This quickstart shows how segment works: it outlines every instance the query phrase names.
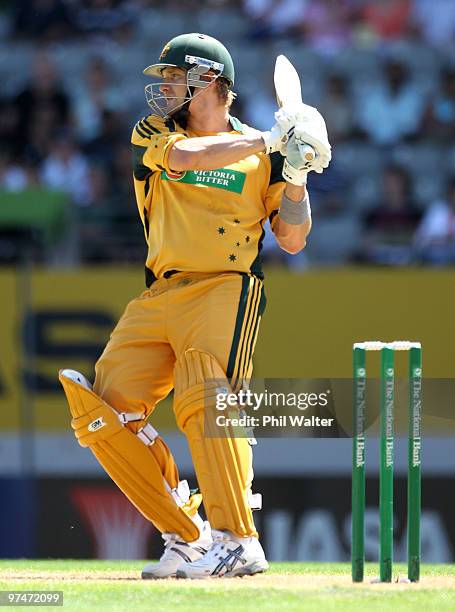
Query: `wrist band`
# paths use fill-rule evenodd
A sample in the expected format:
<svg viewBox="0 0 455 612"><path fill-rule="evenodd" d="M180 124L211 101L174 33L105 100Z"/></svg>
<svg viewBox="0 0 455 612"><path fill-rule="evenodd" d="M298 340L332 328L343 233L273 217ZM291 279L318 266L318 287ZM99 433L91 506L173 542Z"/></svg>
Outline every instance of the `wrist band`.
<svg viewBox="0 0 455 612"><path fill-rule="evenodd" d="M279 217L286 223L293 225L300 225L311 219L311 208L308 193L300 202L295 202L291 200L283 193L281 204L279 211Z"/></svg>

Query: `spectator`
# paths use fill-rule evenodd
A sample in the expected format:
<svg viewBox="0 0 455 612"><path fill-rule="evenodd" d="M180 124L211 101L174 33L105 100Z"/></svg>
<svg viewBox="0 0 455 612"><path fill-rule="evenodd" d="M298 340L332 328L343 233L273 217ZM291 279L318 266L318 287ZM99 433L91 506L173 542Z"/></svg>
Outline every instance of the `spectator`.
<svg viewBox="0 0 455 612"><path fill-rule="evenodd" d="M143 260L144 252L144 247L140 221L137 210L131 178L131 148L127 144L115 149L115 154L112 167L107 170L104 164L92 163L90 167L88 179L91 205L87 207L78 208L80 251L82 260L86 262L95 262L116 261L124 263L131 261Z"/></svg>
<svg viewBox="0 0 455 612"><path fill-rule="evenodd" d="M97 57L92 59L87 68L85 83L76 93L74 103L74 110L77 132L79 137L84 141L95 139L101 134L104 111L120 111L124 110L124 96L118 87L113 83L109 68L106 63L102 58Z"/></svg>
<svg viewBox="0 0 455 612"><path fill-rule="evenodd" d="M93 164L87 172L86 176L87 186L90 192L92 205L77 209L77 216L79 228L80 258L83 262L92 263L97 263L116 260L117 242L111 238L115 235L112 220L113 216L109 198L109 180L107 174L102 166Z"/></svg>
<svg viewBox="0 0 455 612"><path fill-rule="evenodd" d="M75 28L67 3L62 0L16 0L13 21L13 32L16 37L33 38L49 42L61 41L70 35L75 33Z"/></svg>
<svg viewBox="0 0 455 612"><path fill-rule="evenodd" d="M134 192L134 188L131 179L131 147L124 141L121 146L116 148L112 166L111 189L111 197L114 204L113 209L119 217L127 217L132 218L136 229L140 220L137 215L137 207Z"/></svg>
<svg viewBox="0 0 455 612"><path fill-rule="evenodd" d="M65 130L58 133L53 137L50 149L50 153L44 161L41 168L41 177L44 185L50 189L59 190L69 193L74 204L78 206L86 206L92 203L92 196L89 186L89 171L88 164L85 158L78 149L74 140L69 131Z"/></svg>
<svg viewBox="0 0 455 612"><path fill-rule="evenodd" d="M249 30L248 36L252 39L260 40L276 36L282 36L298 32L303 24L303 22L307 0L243 0L243 7L245 12L251 23Z"/></svg>
<svg viewBox="0 0 455 612"><path fill-rule="evenodd" d="M37 186L38 182L38 177L35 169L30 165L19 165L6 151L0 151L0 189L5 191L16 192L24 190L28 188Z"/></svg>
<svg viewBox="0 0 455 612"><path fill-rule="evenodd" d="M364 218L364 232L361 250L357 258L360 262L364 262L386 265L408 265L412 259L412 238L421 217L421 213L416 207L411 195L411 180L409 175L402 167L391 165L385 170L382 182L383 191L380 195L378 203Z"/></svg>
<svg viewBox="0 0 455 612"><path fill-rule="evenodd" d="M393 145L405 139L414 138L419 132L422 123L425 101L425 97L421 90L411 80L407 69L404 64L396 60L388 60L385 65L385 81L363 92L358 98L357 118L359 127L373 143L385 146Z"/></svg>
<svg viewBox="0 0 455 612"><path fill-rule="evenodd" d="M103 35L107 37L111 37L132 25L134 18L133 13L127 3L123 3L117 0L84 0L80 5L76 17L79 28L82 33L93 35Z"/></svg>
<svg viewBox="0 0 455 612"><path fill-rule="evenodd" d="M114 235L119 236L116 259L123 262L128 261L143 261L145 249L141 234L141 225L134 194L134 190L131 179L131 150L129 145L124 144L116 149L111 182L111 207L113 211Z"/></svg>
<svg viewBox="0 0 455 612"><path fill-rule="evenodd" d="M415 23L424 41L428 44L442 49L454 42L455 34L455 4L454 0L414 0L415 5L414 10L414 15Z"/></svg>
<svg viewBox="0 0 455 612"><path fill-rule="evenodd" d="M425 120L425 130L428 137L441 142L453 143L455 138L455 68L448 68L443 71L440 89L433 98L428 107Z"/></svg>
<svg viewBox="0 0 455 612"><path fill-rule="evenodd" d="M410 31L411 27L411 4L410 0L382 0L378 2L374 0L368 0L362 8L361 13L362 25L377 39L384 41L390 41L405 38Z"/></svg>
<svg viewBox="0 0 455 612"><path fill-rule="evenodd" d="M351 40L352 32L352 21L354 17L353 5L351 0L310 0L305 12L303 28L305 36L305 40L313 49L322 54L334 54L348 46Z"/></svg>
<svg viewBox="0 0 455 612"><path fill-rule="evenodd" d="M53 120L54 114L51 107L43 106L34 116L34 120L28 128L28 136L23 148L21 158L23 162L28 162L39 165L49 153L52 142L53 135L56 129ZM63 129L60 125L57 129Z"/></svg>
<svg viewBox="0 0 455 612"><path fill-rule="evenodd" d="M39 155L38 151L42 147L35 148L32 144L33 132L37 130L42 134L43 141L50 140L51 132L69 126L71 117L69 98L60 83L54 65L48 55L44 53L38 53L35 58L30 82L23 91L13 99L13 104L22 120L17 124L16 137L22 144L22 154L28 154L32 156Z"/></svg>
<svg viewBox="0 0 455 612"><path fill-rule="evenodd" d="M446 198L443 200L435 201L428 209L415 234L415 246L420 258L423 262L436 265L455 264L455 176L451 181L448 188Z"/></svg>
<svg viewBox="0 0 455 612"><path fill-rule="evenodd" d="M113 165L116 154L117 148L126 141L128 142L129 130L129 125L122 121L123 117L118 114L108 110L104 110L102 114L99 134L93 139L87 142L84 147L84 152L90 160L109 168Z"/></svg>
<svg viewBox="0 0 455 612"><path fill-rule="evenodd" d="M341 167L336 154L329 167L321 174L313 173L308 178L308 185L311 190L312 206L318 218L331 218L338 215L342 216L350 211L346 209L346 203L345 196L348 186L348 180L344 171Z"/></svg>
<svg viewBox="0 0 455 612"><path fill-rule="evenodd" d="M21 118L17 108L12 101L5 99L0 101L0 151L7 152L16 159L18 157L22 149L23 144L19 133L19 129Z"/></svg>
<svg viewBox="0 0 455 612"><path fill-rule="evenodd" d="M326 123L329 135L332 145L342 142L353 136L354 124L352 104L349 93L346 79L340 75L332 74L327 80L325 93L318 108L323 116L326 118Z"/></svg>

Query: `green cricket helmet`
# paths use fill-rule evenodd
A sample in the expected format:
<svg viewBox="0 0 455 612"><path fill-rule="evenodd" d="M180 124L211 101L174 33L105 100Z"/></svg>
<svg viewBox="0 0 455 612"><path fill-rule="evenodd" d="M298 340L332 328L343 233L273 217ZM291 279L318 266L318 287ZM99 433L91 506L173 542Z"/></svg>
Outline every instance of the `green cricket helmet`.
<svg viewBox="0 0 455 612"><path fill-rule="evenodd" d="M161 53L158 63L148 66L142 73L162 80L162 71L169 67L177 67L187 70L187 95L179 101L175 96L165 96L159 88L164 82L154 83L146 86L145 91L147 102L152 109L162 116L168 116L186 104L196 95L195 88L204 89L216 78L223 77L229 82L231 88L234 83L235 73L232 58L225 46L213 37L198 33L182 34L174 38L165 45ZM212 70L211 78L207 79L207 74Z"/></svg>

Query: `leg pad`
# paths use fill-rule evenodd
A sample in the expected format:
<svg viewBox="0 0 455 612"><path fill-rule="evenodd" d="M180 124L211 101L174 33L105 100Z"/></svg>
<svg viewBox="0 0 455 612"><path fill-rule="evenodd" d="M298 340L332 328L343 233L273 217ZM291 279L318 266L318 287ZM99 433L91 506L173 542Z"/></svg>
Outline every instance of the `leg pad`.
<svg viewBox="0 0 455 612"><path fill-rule="evenodd" d="M177 533L186 541L193 541L199 538L199 530L191 518L200 502L200 495L193 500L187 495L179 495L179 483L178 472L169 449L153 428L147 424L142 430L143 436L148 444L130 430L120 419L119 413L107 404L88 387L64 374L69 371L60 371L59 379L64 388L73 418L71 424L76 436L81 446L89 447L108 474L141 513L162 532Z"/></svg>
<svg viewBox="0 0 455 612"><path fill-rule="evenodd" d="M257 536L249 501L253 476L251 448L246 438L235 436L235 432L228 428L222 433L224 437L220 437L220 428L216 426L215 417L220 414L216 409L216 395L221 387L225 393L229 385L223 370L215 358L210 354L202 351L190 349L177 362L175 368L175 384L174 407L177 423L187 438L191 453L208 520L214 529L231 531L239 536Z"/></svg>

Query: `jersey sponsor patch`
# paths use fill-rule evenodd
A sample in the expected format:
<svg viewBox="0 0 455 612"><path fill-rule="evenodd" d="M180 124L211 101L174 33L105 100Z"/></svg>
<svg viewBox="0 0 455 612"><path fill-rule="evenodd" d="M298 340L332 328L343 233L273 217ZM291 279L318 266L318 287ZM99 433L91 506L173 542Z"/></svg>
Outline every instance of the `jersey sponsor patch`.
<svg viewBox="0 0 455 612"><path fill-rule="evenodd" d="M180 176L176 173L171 173L162 172L161 175L162 180L178 181L188 184L192 184L200 186L213 187L226 190L237 193L242 193L246 177L246 173L234 170L221 168L216 170L205 170L187 171Z"/></svg>

